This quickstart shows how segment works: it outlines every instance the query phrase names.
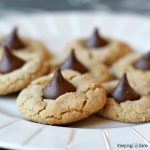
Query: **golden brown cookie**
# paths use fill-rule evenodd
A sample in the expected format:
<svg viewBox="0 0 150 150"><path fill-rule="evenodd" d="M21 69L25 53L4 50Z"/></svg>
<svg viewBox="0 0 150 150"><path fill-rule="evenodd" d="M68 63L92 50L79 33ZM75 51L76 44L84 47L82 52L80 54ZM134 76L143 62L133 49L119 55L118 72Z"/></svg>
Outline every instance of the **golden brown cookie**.
<svg viewBox="0 0 150 150"><path fill-rule="evenodd" d="M51 66L50 62L49 62L52 56L52 55L48 53L48 52L42 43L38 41L26 38L23 38L15 37L19 35L11 35L17 33L12 33L10 36L1 38L0 57L0 95L5 95L19 91L27 86L30 82L38 77L47 73L51 70ZM17 66L19 62L20 64L20 61L23 62L22 65ZM8 49L10 50L5 50Z"/></svg>
<svg viewBox="0 0 150 150"><path fill-rule="evenodd" d="M106 90L108 95L107 102L104 108L98 112L99 115L106 118L113 120L115 120L125 122L137 123L142 122L146 122L150 121L150 96L146 96L140 93L136 90L135 86L130 84L130 83L125 76L126 75L123 75L118 84L118 80L109 82L103 84L102 87ZM130 75L126 76L129 77L129 76Z"/></svg>
<svg viewBox="0 0 150 150"><path fill-rule="evenodd" d="M96 80L91 75L87 74L81 74L77 72L69 70L65 70L64 72L63 70L61 77L59 72L59 76L58 78L58 73L52 74L42 77L41 77L34 81L25 89L21 92L17 100L17 105L20 112L26 119L45 124L58 124L58 125L70 123L86 118L92 114L103 108L106 102L106 94L105 90L98 85ZM62 77L67 83L65 85L60 85L60 82L62 83ZM57 81L60 81L59 86L57 86L57 91L56 89L56 85L59 83L55 81L57 77ZM66 85L67 84L67 90L70 90L70 92L64 92L64 90L66 89ZM46 91L47 94L45 95L45 90L46 88L49 92ZM54 97L52 98L45 98L45 96L47 97ZM63 90L64 94L60 94ZM53 91L57 92L55 93L51 92ZM61 89L64 87L65 89Z"/></svg>
<svg viewBox="0 0 150 150"><path fill-rule="evenodd" d="M111 65L117 60L128 53L132 51L132 50L126 43L119 41L107 38L101 37L100 36L97 30L96 30L92 37L88 39L89 38L80 38L75 40L68 44L65 48L66 55L73 49L75 49L77 57L81 62L87 64L87 65L91 63L103 63L107 65Z"/></svg>
<svg viewBox="0 0 150 150"><path fill-rule="evenodd" d="M63 61L58 65L61 69L62 70L69 69L74 70L83 74L90 74L94 76L97 80L98 83L100 83L108 81L112 79L112 78L107 67L104 65L100 63L99 64L95 63L83 63L80 61L79 61L74 52L74 50L72 50L69 56Z"/></svg>

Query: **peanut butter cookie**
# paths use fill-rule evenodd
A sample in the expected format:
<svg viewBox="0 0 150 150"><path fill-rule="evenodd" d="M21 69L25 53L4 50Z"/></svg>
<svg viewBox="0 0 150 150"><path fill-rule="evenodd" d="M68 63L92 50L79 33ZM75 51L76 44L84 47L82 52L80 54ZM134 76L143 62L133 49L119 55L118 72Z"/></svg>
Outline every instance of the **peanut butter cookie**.
<svg viewBox="0 0 150 150"><path fill-rule="evenodd" d="M108 95L107 102L104 108L98 112L99 115L109 119L125 122L137 123L144 122L149 122L150 120L150 96L146 96L136 91L135 86L131 86L130 83L127 78L126 74L123 74L123 75L118 84L118 81L113 81L106 83L105 83L102 85L105 89L106 90Z"/></svg>
<svg viewBox="0 0 150 150"><path fill-rule="evenodd" d="M56 124L58 125L70 123L86 118L101 109L102 109L106 102L106 93L104 89L98 85L96 80L91 75L87 74L80 74L79 72L68 70L62 71L62 74L59 69L53 74L53 73L49 75L41 77L34 81L25 89L21 92L17 100L17 105L20 112L26 119L45 124Z"/></svg>
<svg viewBox="0 0 150 150"><path fill-rule="evenodd" d="M52 56L49 54L43 44L37 41L30 39L24 38L20 38L17 33L18 32L15 28L10 36L1 38L0 57L0 95L5 95L19 91L27 86L33 80L40 76L45 74L49 72L51 68L49 61Z"/></svg>
<svg viewBox="0 0 150 150"><path fill-rule="evenodd" d="M93 35L89 38L82 38L75 40L68 44L65 48L66 55L74 48L76 52L77 58L79 58L80 61L87 64L92 62L99 63L103 63L107 65L111 65L117 60L128 53L132 51L132 50L127 44L123 42L110 39L106 38L100 36L97 29L95 29L95 31Z"/></svg>

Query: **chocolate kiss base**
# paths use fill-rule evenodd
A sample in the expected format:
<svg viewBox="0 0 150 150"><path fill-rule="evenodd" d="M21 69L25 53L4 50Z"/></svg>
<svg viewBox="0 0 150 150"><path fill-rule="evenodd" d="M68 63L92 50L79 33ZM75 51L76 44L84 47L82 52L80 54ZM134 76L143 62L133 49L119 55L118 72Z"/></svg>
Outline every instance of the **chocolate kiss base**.
<svg viewBox="0 0 150 150"><path fill-rule="evenodd" d="M85 73L88 72L88 69L76 58L74 50L72 50L70 54L66 60L65 60L63 64L60 65L60 69L62 70L71 69L77 71L81 73Z"/></svg>
<svg viewBox="0 0 150 150"><path fill-rule="evenodd" d="M85 43L85 47L89 49L92 48L104 47L105 46L108 44L108 41L101 37L100 36L100 35L97 28L94 30L94 31L93 35L88 39L87 39Z"/></svg>
<svg viewBox="0 0 150 150"><path fill-rule="evenodd" d="M24 65L25 61L24 61L13 54L9 48L5 46L4 48L4 52L2 57L0 61L0 72L1 74L5 74L20 68Z"/></svg>
<svg viewBox="0 0 150 150"><path fill-rule="evenodd" d="M51 81L43 90L43 98L46 99L55 99L61 95L66 94L64 93L75 92L76 90L76 89L71 83L66 80L65 80L60 71L60 69L57 69Z"/></svg>
<svg viewBox="0 0 150 150"><path fill-rule="evenodd" d="M11 49L13 50L13 49L17 50L25 48L26 46L23 41L19 38L18 34L18 30L19 29L15 28L14 29L10 35L4 39L4 40L1 44L2 46L6 46Z"/></svg>
<svg viewBox="0 0 150 150"><path fill-rule="evenodd" d="M132 87L130 85L127 79L127 75L125 74L123 74L123 75L115 89L114 89L110 95L112 96L110 97L113 97L116 101L120 103L121 102L123 102L129 100L133 101L134 100L138 100L140 97L140 95L136 93Z"/></svg>

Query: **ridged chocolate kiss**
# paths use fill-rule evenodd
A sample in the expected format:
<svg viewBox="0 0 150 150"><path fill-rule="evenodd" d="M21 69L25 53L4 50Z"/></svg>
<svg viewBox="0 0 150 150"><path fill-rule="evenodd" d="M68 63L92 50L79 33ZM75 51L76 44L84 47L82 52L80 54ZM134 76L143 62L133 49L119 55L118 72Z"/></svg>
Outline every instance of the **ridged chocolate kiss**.
<svg viewBox="0 0 150 150"><path fill-rule="evenodd" d="M23 41L19 38L18 33L18 29L16 28L14 28L11 34L7 37L6 37L2 43L2 47L3 46L7 45L7 47L13 50L13 49L17 50L25 48L26 46Z"/></svg>
<svg viewBox="0 0 150 150"><path fill-rule="evenodd" d="M60 69L62 70L71 69L77 71L81 73L85 73L88 72L88 69L76 58L74 50L72 50L70 54L66 60L65 60L63 64L60 65Z"/></svg>
<svg viewBox="0 0 150 150"><path fill-rule="evenodd" d="M96 48L106 46L108 43L108 41L101 37L100 36L100 35L97 28L94 30L94 31L93 35L88 39L86 41L85 46L88 48Z"/></svg>
<svg viewBox="0 0 150 150"><path fill-rule="evenodd" d="M76 90L76 89L71 83L66 80L65 80L60 71L60 69L57 69L50 83L44 88L43 93L43 97L46 99L55 99L61 95L62 95L69 92L75 92Z"/></svg>
<svg viewBox="0 0 150 150"><path fill-rule="evenodd" d="M127 75L125 74L124 73L118 84L111 94L111 95L114 99L120 103L121 102L123 102L129 100L136 100L140 98L140 94L139 96L130 85L127 79Z"/></svg>
<svg viewBox="0 0 150 150"><path fill-rule="evenodd" d="M18 69L24 65L25 61L24 61L13 54L10 49L6 46L5 45L3 55L0 61L0 72L1 74L5 74L17 69Z"/></svg>
<svg viewBox="0 0 150 150"><path fill-rule="evenodd" d="M136 62L135 61L133 65L136 69L145 70L143 71L150 70L150 52L147 53L138 60Z"/></svg>

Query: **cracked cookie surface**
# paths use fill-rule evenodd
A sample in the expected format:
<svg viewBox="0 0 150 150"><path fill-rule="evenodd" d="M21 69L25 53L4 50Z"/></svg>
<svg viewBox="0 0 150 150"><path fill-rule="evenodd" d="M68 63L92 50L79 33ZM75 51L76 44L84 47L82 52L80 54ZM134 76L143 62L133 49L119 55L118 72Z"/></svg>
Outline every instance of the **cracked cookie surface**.
<svg viewBox="0 0 150 150"><path fill-rule="evenodd" d="M105 118L112 119L110 120L115 120L125 122L136 123L145 122L149 122L150 120L150 96L146 96L142 95L141 96L138 100L130 101L130 100L123 102L119 103L115 101L112 97L108 97L107 100L107 102L104 108L98 112L99 115ZM119 82L117 81L112 81L103 84L102 87L104 87L108 94L111 93L111 92L117 84Z"/></svg>
<svg viewBox="0 0 150 150"><path fill-rule="evenodd" d="M73 71L69 70L67 70L62 72L64 78L74 85L76 88L76 92L72 92L64 94L60 96L55 100L51 99L43 99L43 89L51 80L53 76L53 74L48 75L40 78L34 81L25 89L21 92L17 100L17 105L20 112L26 119L45 124L59 124L57 125L70 123L86 118L92 114L103 108L106 102L106 94L105 90L98 85L96 80L91 75L87 74L81 75L80 73Z"/></svg>
<svg viewBox="0 0 150 150"><path fill-rule="evenodd" d="M81 62L90 64L92 62L99 63L103 63L107 65L111 65L112 64L117 60L128 53L132 51L132 50L128 45L124 43L119 41L113 41L115 40L106 39L109 41L108 45L104 46L105 47L93 48L88 49L85 47L85 43L86 39L81 38L83 39L78 39L73 41L66 46L65 51L67 55L72 49L73 47L76 51L76 54L78 58Z"/></svg>
<svg viewBox="0 0 150 150"><path fill-rule="evenodd" d="M43 44L37 41L29 39L24 39L24 40L27 45L28 46L24 49L18 50L12 50L12 53L18 57L25 61L25 64L20 68L5 74L0 74L0 95L5 95L16 92L26 87L31 81L44 74L49 72L51 68L49 61L50 57L52 57L47 51ZM1 59L3 52L3 48L0 48L0 59Z"/></svg>

